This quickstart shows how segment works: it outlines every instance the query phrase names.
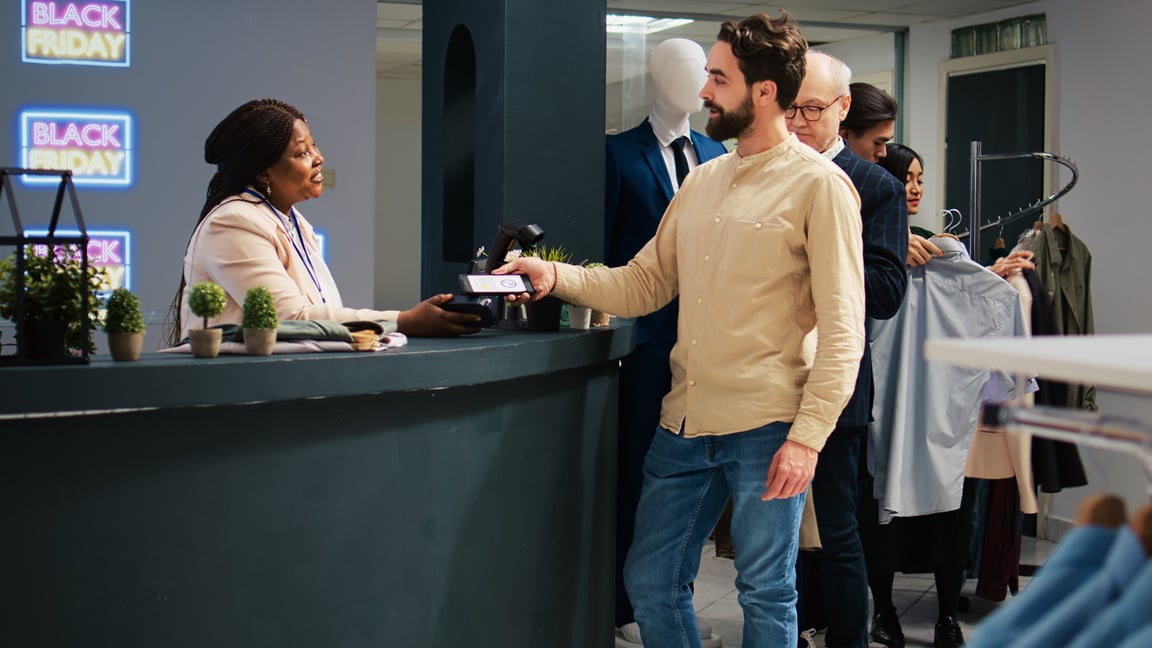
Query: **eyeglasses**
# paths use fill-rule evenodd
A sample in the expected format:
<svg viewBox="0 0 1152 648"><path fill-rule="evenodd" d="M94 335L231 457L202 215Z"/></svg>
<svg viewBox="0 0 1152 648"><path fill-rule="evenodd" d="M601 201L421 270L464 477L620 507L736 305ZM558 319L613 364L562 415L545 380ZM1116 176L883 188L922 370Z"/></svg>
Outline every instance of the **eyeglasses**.
<svg viewBox="0 0 1152 648"><path fill-rule="evenodd" d="M840 100L845 95L839 95L827 104L823 106L802 106L792 105L787 108L785 112L786 119L794 119L799 112L807 122L812 122L820 120L824 111Z"/></svg>

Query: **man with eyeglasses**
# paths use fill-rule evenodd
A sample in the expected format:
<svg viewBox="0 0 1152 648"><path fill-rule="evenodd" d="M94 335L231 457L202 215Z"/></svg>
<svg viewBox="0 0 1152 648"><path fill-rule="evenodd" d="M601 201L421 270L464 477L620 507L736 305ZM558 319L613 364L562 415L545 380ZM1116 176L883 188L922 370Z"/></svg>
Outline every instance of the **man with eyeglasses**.
<svg viewBox="0 0 1152 648"><path fill-rule="evenodd" d="M813 600L803 596L806 574L814 571L822 593L828 626L825 647L865 648L868 644L868 589L867 574L856 519L859 461L870 418L872 395L871 359L867 343L853 394L821 451L811 489L822 550L802 557L797 569L801 603L800 628L806 630L819 615L809 607ZM806 54L806 73L795 101L784 111L789 128L800 140L840 166L849 175L860 197L865 287L865 305L867 318L884 319L892 317L901 306L907 283L905 260L908 243L904 186L886 170L856 155L840 136L840 125L851 105L850 83L851 71L842 61L820 51Z"/></svg>

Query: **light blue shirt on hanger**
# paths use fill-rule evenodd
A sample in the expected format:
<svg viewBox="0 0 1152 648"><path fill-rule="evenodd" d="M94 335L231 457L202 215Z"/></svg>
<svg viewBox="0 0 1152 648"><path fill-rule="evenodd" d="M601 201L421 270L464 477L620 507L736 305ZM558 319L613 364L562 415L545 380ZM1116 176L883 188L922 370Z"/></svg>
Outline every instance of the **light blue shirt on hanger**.
<svg viewBox="0 0 1152 648"><path fill-rule="evenodd" d="M880 504L880 523L885 523L894 517L912 517L960 509L965 467L989 371L926 362L923 342L932 337L963 338L1027 336L1027 326L1018 293L1008 282L972 260L962 242L947 238L932 238L944 255L909 270L906 295L899 311L892 319L871 321L870 333L875 393L869 443L869 466L874 477L874 493Z"/></svg>

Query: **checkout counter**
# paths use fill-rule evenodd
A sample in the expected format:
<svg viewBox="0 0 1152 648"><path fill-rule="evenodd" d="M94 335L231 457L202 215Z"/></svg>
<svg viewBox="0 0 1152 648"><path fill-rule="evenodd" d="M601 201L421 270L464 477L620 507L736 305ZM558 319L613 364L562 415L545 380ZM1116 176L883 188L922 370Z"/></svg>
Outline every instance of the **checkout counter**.
<svg viewBox="0 0 1152 648"><path fill-rule="evenodd" d="M490 330L459 339L412 339L407 347L379 352L202 358L171 354L147 354L138 362L114 363L105 355L94 356L91 366L0 367L0 473L4 524L0 542L5 645L18 646L204 647L209 646L351 646L398 647L567 646L578 648L610 645L613 624L617 361L634 347L633 329L626 323L585 332L533 333Z"/></svg>

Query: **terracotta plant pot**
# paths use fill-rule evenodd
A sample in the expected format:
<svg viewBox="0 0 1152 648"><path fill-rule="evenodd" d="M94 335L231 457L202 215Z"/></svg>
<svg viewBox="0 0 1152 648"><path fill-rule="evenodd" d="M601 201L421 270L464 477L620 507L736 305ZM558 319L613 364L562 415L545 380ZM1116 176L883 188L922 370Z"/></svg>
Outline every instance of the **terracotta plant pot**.
<svg viewBox="0 0 1152 648"><path fill-rule="evenodd" d="M253 329L245 328L243 331L245 348L248 355L261 356L267 356L272 354L277 338L277 333L276 329Z"/></svg>
<svg viewBox="0 0 1152 648"><path fill-rule="evenodd" d="M137 361L141 353L144 337L144 333L108 333L108 344L111 357L116 361Z"/></svg>
<svg viewBox="0 0 1152 648"><path fill-rule="evenodd" d="M577 306L568 303L567 308L568 314L569 328L575 330L586 330L590 327L592 311L589 307Z"/></svg>
<svg viewBox="0 0 1152 648"><path fill-rule="evenodd" d="M222 333L221 329L194 329L189 332L191 350L194 357L201 358L213 358L218 356L222 338Z"/></svg>

